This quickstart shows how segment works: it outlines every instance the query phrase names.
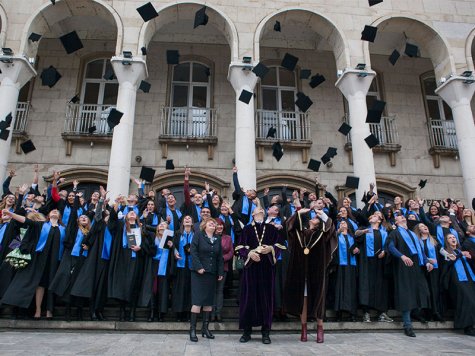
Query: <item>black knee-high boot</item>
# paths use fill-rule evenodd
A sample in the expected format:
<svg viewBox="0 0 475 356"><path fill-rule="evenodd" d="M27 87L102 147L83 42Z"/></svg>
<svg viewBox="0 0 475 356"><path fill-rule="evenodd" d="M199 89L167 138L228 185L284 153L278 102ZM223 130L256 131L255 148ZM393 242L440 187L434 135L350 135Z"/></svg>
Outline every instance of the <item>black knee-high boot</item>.
<svg viewBox="0 0 475 356"><path fill-rule="evenodd" d="M213 334L210 332L208 328L209 324L210 312L208 311L203 311L203 316L202 333L202 337L207 337L205 338L213 339L215 338Z"/></svg>
<svg viewBox="0 0 475 356"><path fill-rule="evenodd" d="M198 313L193 313L192 311L190 321L190 341L195 342L199 341L198 340L198 338L196 334L196 329L197 319Z"/></svg>

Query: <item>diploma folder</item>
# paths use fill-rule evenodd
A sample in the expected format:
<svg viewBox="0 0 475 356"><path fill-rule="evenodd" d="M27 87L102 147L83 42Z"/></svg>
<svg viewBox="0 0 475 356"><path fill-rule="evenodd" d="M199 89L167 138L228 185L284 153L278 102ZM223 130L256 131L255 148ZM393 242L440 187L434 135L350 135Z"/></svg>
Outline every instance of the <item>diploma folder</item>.
<svg viewBox="0 0 475 356"><path fill-rule="evenodd" d="M132 246L136 246L137 244L135 236L135 234L129 234L127 235L127 239L128 247L131 248Z"/></svg>

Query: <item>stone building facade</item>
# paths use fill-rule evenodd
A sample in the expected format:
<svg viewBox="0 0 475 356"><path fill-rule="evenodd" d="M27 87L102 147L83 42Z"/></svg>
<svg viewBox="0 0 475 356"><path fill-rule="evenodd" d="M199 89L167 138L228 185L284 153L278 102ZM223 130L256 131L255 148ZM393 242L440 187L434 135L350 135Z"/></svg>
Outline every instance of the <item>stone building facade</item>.
<svg viewBox="0 0 475 356"><path fill-rule="evenodd" d="M67 179L76 177L90 184L106 184L113 195L134 189L129 176L138 176L142 165L158 169L151 189L182 185L184 166L192 167L192 184L201 187L206 180L224 195L230 196L232 168L236 162L242 186L260 189L268 186L313 187L315 173L306 168L310 157L319 160L329 147L337 147L338 154L329 164L320 166L319 181L341 197L355 192L343 186L347 175L360 177L357 202L372 181L376 181L381 197L400 194L407 198L419 195L432 199L451 197L463 199L466 204L475 196L475 128L473 118L474 66L475 0L387 0L371 8L366 0L266 1L262 0L166 1L150 1L160 15L145 23L136 9L148 1L124 0L47 0L0 0L0 46L13 51L0 54L0 120L10 112L14 114L13 133L7 141L0 140L0 178L13 166L18 173L13 184L31 180L32 164L37 163L46 180L53 169L61 170ZM365 124L367 109L375 99L386 101L381 124ZM84 48L67 55L58 37L76 30ZM270 126L277 128L277 139L284 147L284 156L279 162L271 156L274 140L265 137ZM43 86L40 73L53 65L62 76L54 87ZM301 75L303 68L324 75L326 81L313 90ZM314 103L305 114L294 105L298 92L307 94ZM112 107L125 114L111 133L105 121ZM361 40L361 32L366 24L379 28L374 44ZM281 68L281 60L287 52L299 58L295 72ZM205 5L209 20L206 26L193 27L194 14ZM262 81L249 69L260 61L272 69ZM24 155L18 146L28 138L34 142L37 151ZM168 65L166 59L167 50L179 50L180 65ZM353 127L347 139L336 130L345 119ZM372 132L381 144L370 150L364 140ZM403 54L406 44L417 45L418 53L415 58ZM244 89L255 93L249 104L237 100ZM402 54L394 67L387 59L395 49ZM149 94L137 89L143 79L152 84ZM165 171L166 159L173 159L176 170ZM416 189L420 178L429 182L421 193ZM29 40L31 32L43 36L36 42ZM111 66L116 76L104 80ZM273 30L277 20L281 26L281 32ZM94 134L87 132L92 125L97 126ZM77 94L78 103L69 101Z"/></svg>

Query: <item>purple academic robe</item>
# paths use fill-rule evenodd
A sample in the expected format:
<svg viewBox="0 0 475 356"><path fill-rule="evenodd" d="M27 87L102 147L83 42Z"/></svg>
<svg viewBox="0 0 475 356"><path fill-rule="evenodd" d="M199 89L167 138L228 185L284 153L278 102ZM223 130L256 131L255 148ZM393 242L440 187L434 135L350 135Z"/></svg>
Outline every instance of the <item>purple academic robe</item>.
<svg viewBox="0 0 475 356"><path fill-rule="evenodd" d="M239 314L239 329L249 329L257 326L261 326L265 329L270 330L272 321L274 298L274 286L275 264L282 248L285 248L281 236L273 225L265 224L257 224L253 223L244 227L236 250L246 263L241 278ZM262 238L261 245L268 245L273 247L274 251L266 255L261 255L261 262L255 262L247 256L250 251L256 249L259 245L259 241L255 231L254 226L256 227L259 238ZM263 237L262 237L264 225L265 225L265 232Z"/></svg>

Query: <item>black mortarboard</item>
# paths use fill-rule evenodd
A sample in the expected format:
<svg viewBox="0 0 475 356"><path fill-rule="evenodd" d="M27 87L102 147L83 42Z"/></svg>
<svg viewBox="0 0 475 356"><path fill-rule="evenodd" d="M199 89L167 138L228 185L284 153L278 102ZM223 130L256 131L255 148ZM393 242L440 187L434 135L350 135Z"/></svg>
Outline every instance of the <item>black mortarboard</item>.
<svg viewBox="0 0 475 356"><path fill-rule="evenodd" d="M426 180L420 180L419 184L418 185L422 190L425 186L427 182L427 178Z"/></svg>
<svg viewBox="0 0 475 356"><path fill-rule="evenodd" d="M359 183L359 178L357 177L351 176L347 176L345 184L345 187L350 188L358 189Z"/></svg>
<svg viewBox="0 0 475 356"><path fill-rule="evenodd" d="M194 28L196 28L201 25L205 26L208 22L209 19L207 14L206 13L206 6L203 7L195 13L194 24Z"/></svg>
<svg viewBox="0 0 475 356"><path fill-rule="evenodd" d="M36 42L40 40L42 36L39 34L32 32L29 37L28 39L33 42Z"/></svg>
<svg viewBox="0 0 475 356"><path fill-rule="evenodd" d="M334 158L337 154L337 148L333 147L329 147L327 150L326 155L327 155L331 158Z"/></svg>
<svg viewBox="0 0 475 356"><path fill-rule="evenodd" d="M277 131L274 127L270 127L267 133L266 138L271 138L269 137L275 138L275 135Z"/></svg>
<svg viewBox="0 0 475 356"><path fill-rule="evenodd" d="M306 112L310 107L313 103L309 97L302 93L299 96L299 92L297 95L298 98L295 103L299 109L303 112Z"/></svg>
<svg viewBox="0 0 475 356"><path fill-rule="evenodd" d="M361 40L372 42L375 40L377 32L377 27L369 26L370 25L365 25L364 29L362 32Z"/></svg>
<svg viewBox="0 0 475 356"><path fill-rule="evenodd" d="M152 183L156 172L154 169L150 168L151 167L142 166L139 178L140 178L150 183Z"/></svg>
<svg viewBox="0 0 475 356"><path fill-rule="evenodd" d="M282 146L279 142L275 142L272 146L273 153L272 153L274 157L275 157L277 161L281 161L280 160L283 156L284 155Z"/></svg>
<svg viewBox="0 0 475 356"><path fill-rule="evenodd" d="M10 132L10 130L6 129L1 129L0 132L0 139L6 141L8 139Z"/></svg>
<svg viewBox="0 0 475 356"><path fill-rule="evenodd" d="M371 110L373 110L383 112L385 108L386 104L386 102L381 100L375 100L372 105Z"/></svg>
<svg viewBox="0 0 475 356"><path fill-rule="evenodd" d="M207 67L203 70L205 70L206 77L207 75L209 77L211 74L211 72L209 68Z"/></svg>
<svg viewBox="0 0 475 356"><path fill-rule="evenodd" d="M76 31L73 31L69 33L60 37L61 42L67 53L67 54L71 54L84 47Z"/></svg>
<svg viewBox="0 0 475 356"><path fill-rule="evenodd" d="M321 158L322 163L326 165L327 163L331 161L331 158L326 154L324 154Z"/></svg>
<svg viewBox="0 0 475 356"><path fill-rule="evenodd" d="M239 97L239 101L243 102L247 104L249 104L250 101L253 96L253 93L244 89L243 89Z"/></svg>
<svg viewBox="0 0 475 356"><path fill-rule="evenodd" d="M168 170L174 170L175 168L173 161L173 159L170 159L166 161L166 166L164 167Z"/></svg>
<svg viewBox="0 0 475 356"><path fill-rule="evenodd" d="M408 43L406 43L405 49L404 53L408 56L412 58L414 57L418 57L418 46Z"/></svg>
<svg viewBox="0 0 475 356"><path fill-rule="evenodd" d="M368 123L372 123L379 124L381 120L382 114L382 112L377 110L369 109L367 113L366 121L364 122Z"/></svg>
<svg viewBox="0 0 475 356"><path fill-rule="evenodd" d="M291 71L293 71L294 70L299 59L296 57L288 53L287 52L282 60L281 65L281 66Z"/></svg>
<svg viewBox="0 0 475 356"><path fill-rule="evenodd" d="M369 5L370 7L383 2L383 0L369 0L368 3L369 1Z"/></svg>
<svg viewBox="0 0 475 356"><path fill-rule="evenodd" d="M74 103L75 104L79 102L80 100L79 94L77 94L70 99L70 103Z"/></svg>
<svg viewBox="0 0 475 356"><path fill-rule="evenodd" d="M315 88L316 87L322 83L326 80L324 76L319 74L317 74L313 76L312 77L309 84L311 88Z"/></svg>
<svg viewBox="0 0 475 356"><path fill-rule="evenodd" d="M312 170L313 171L318 172L321 164L321 162L313 159L310 159L307 168Z"/></svg>
<svg viewBox="0 0 475 356"><path fill-rule="evenodd" d="M300 79L307 79L309 78L311 74L311 70L309 69L302 69L300 72Z"/></svg>
<svg viewBox="0 0 475 356"><path fill-rule="evenodd" d="M167 50L166 55L167 60L167 64L172 65L179 64L179 51L177 50Z"/></svg>
<svg viewBox="0 0 475 356"><path fill-rule="evenodd" d="M139 89L143 91L144 93L148 93L150 91L151 85L151 84L143 80L142 80L140 84Z"/></svg>
<svg viewBox="0 0 475 356"><path fill-rule="evenodd" d="M150 3L152 2L149 2L144 5L143 5L136 9L142 18L144 22L146 22L158 16L158 14L156 10L152 4Z"/></svg>
<svg viewBox="0 0 475 356"><path fill-rule="evenodd" d="M27 154L35 150L36 150L36 148L31 140L28 140L19 145L24 153Z"/></svg>
<svg viewBox="0 0 475 356"><path fill-rule="evenodd" d="M365 141L370 149L371 149L376 146L380 143L378 139L375 135L371 134L369 136L365 138Z"/></svg>
<svg viewBox="0 0 475 356"><path fill-rule="evenodd" d="M88 128L88 130L89 134L93 134L97 129L98 128L94 125Z"/></svg>
<svg viewBox="0 0 475 356"><path fill-rule="evenodd" d="M112 66L110 66L106 71L103 77L103 79L108 80L114 80L112 79L116 78L115 73Z"/></svg>
<svg viewBox="0 0 475 356"><path fill-rule="evenodd" d="M392 53L389 58L389 62L394 66L400 57L400 55L399 51L395 49Z"/></svg>
<svg viewBox="0 0 475 356"><path fill-rule="evenodd" d="M56 0L50 0L53 6L54 4L55 6Z"/></svg>
<svg viewBox="0 0 475 356"><path fill-rule="evenodd" d="M266 66L261 62L259 62L252 70L256 75L262 79L266 76L265 75L269 72L269 68Z"/></svg>
<svg viewBox="0 0 475 356"><path fill-rule="evenodd" d="M144 45L144 47L141 47L142 56L143 55L147 55L147 49Z"/></svg>
<svg viewBox="0 0 475 356"><path fill-rule="evenodd" d="M42 84L43 86L47 86L51 88L57 83L62 76L61 75L53 66L50 66L50 67L43 70L40 76L42 80Z"/></svg>
<svg viewBox="0 0 475 356"><path fill-rule="evenodd" d="M120 123L120 121L123 115L123 113L114 108L112 108L108 116L107 121L108 124L111 130Z"/></svg>
<svg viewBox="0 0 475 356"><path fill-rule="evenodd" d="M344 122L339 128L338 131L344 135L348 135L352 128L350 125Z"/></svg>
<svg viewBox="0 0 475 356"><path fill-rule="evenodd" d="M275 30L273 31L281 32L281 25L279 21L276 21L273 28Z"/></svg>
<svg viewBox="0 0 475 356"><path fill-rule="evenodd" d="M12 120L12 113L9 113L5 118L5 120L1 121L0 122L0 130L3 130L9 128L11 124Z"/></svg>

